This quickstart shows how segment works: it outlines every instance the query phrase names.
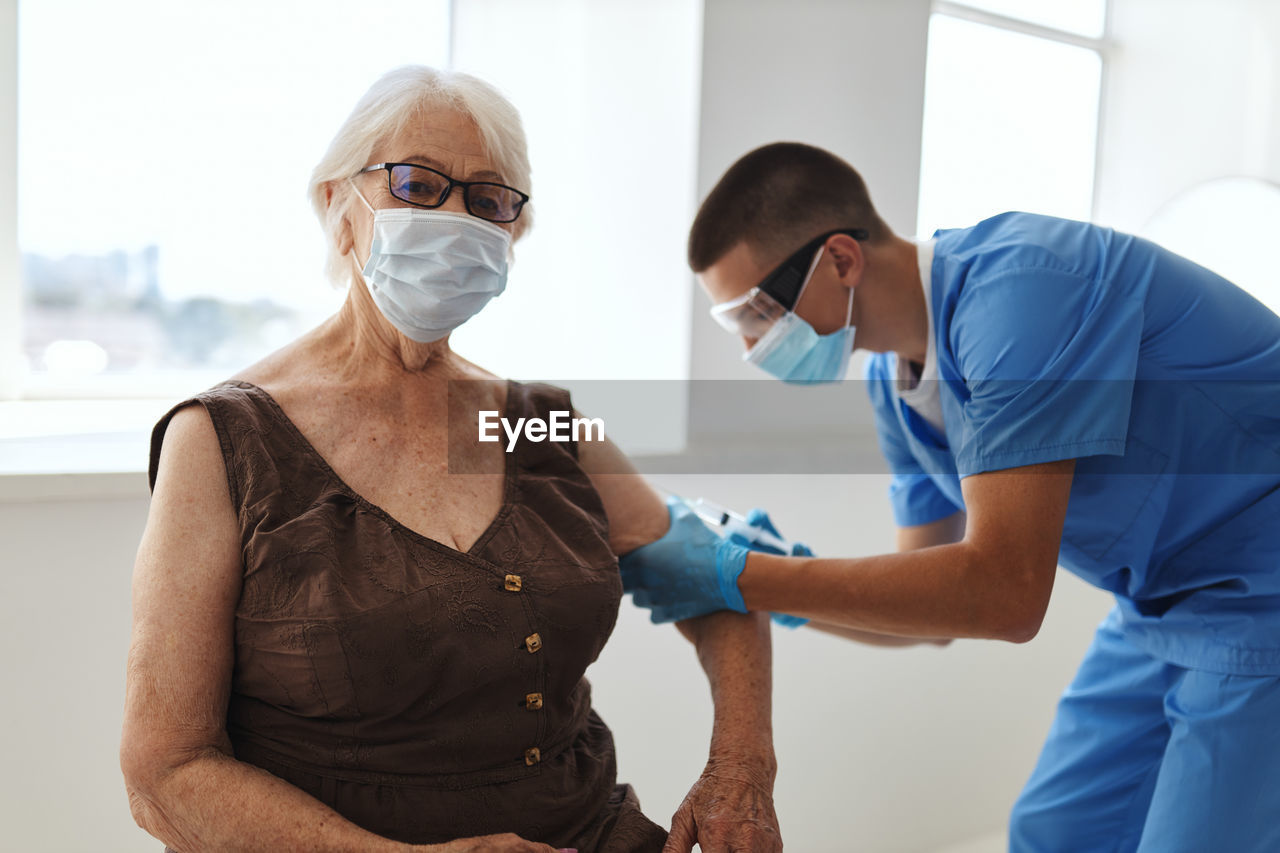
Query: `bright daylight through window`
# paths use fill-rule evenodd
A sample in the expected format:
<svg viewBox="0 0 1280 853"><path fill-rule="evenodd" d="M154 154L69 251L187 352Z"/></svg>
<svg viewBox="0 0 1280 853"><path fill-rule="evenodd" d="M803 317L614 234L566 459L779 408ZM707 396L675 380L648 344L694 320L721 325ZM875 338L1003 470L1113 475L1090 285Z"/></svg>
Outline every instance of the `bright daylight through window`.
<svg viewBox="0 0 1280 853"><path fill-rule="evenodd" d="M32 388L47 395L173 395L217 381L298 335L335 309L341 297L322 277L323 237L305 197L308 174L354 101L381 72L404 63L448 63L448 0L174 3L163 0L23 0L19 10L19 231L24 309L22 343Z"/></svg>
<svg viewBox="0 0 1280 853"><path fill-rule="evenodd" d="M1091 218L1103 55L1100 37L1105 6L1102 0L1051 2L1020 0L975 2L938 4L930 23L926 79L918 233L926 236L938 228L962 227L1009 209L1087 220ZM1032 26L1021 26L983 12L1016 18Z"/></svg>
<svg viewBox="0 0 1280 853"><path fill-rule="evenodd" d="M683 261L684 233L693 210L700 5L692 0L655 2L638 21L630 5L558 0L451 3L447 0L275 0L192 4L151 0L24 0L20 8L20 226L24 306L21 339L28 370L21 397L178 397L221 380L311 328L337 308L342 297L323 278L324 238L304 195L310 170L357 99L383 72L403 64L451 65L497 85L520 110L529 139L536 226L517 247L508 290L454 338L456 351L505 376L547 380L596 377L678 378L687 372L687 347L680 339L658 352L618 346L606 316L685 328L692 279ZM635 162L662 163L666 192L642 194L601 216L599 176ZM654 67L648 45L660 37L667 44L662 63Z"/></svg>

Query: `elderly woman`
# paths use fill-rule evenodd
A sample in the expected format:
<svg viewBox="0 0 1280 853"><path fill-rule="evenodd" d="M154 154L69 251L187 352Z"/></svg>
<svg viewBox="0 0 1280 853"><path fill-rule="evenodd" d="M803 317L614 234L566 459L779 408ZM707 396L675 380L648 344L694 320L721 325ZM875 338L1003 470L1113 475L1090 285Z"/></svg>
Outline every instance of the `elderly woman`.
<svg viewBox="0 0 1280 853"><path fill-rule="evenodd" d="M607 443L522 443L509 455L501 442L448 447L448 411L500 410L511 419L570 409L567 393L551 387L503 382L450 351L449 334L504 289L510 244L529 227L529 169L518 114L494 89L470 76L411 66L386 75L360 100L313 174L311 196L330 242L329 272L350 289L342 309L321 326L233 378L176 406L155 428L151 459L152 505L137 560L122 765L136 822L175 850L654 851L658 850L780 850L771 798L774 767L770 732L768 623L752 614L719 613L682 623L710 679L716 709L710 760L666 831L645 817L630 786L616 784L612 736L592 708L584 670L598 655L614 625L621 592L616 557L665 536L668 511L639 476L615 476L626 461ZM450 461L465 468L494 474L450 475Z"/></svg>

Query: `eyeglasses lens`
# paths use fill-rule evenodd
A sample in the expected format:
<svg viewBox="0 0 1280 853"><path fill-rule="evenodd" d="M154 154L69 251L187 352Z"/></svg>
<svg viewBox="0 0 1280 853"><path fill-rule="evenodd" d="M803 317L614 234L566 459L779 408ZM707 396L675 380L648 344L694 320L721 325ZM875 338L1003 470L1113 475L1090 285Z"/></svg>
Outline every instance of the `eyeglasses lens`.
<svg viewBox="0 0 1280 853"><path fill-rule="evenodd" d="M451 185L446 177L428 169L407 165L394 165L389 171L389 187L393 196L409 203L430 207L441 204Z"/></svg>
<svg viewBox="0 0 1280 853"><path fill-rule="evenodd" d="M468 186L466 202L469 212L476 216L498 222L506 222L514 220L518 215L523 202L522 198L517 192L499 184L480 183Z"/></svg>

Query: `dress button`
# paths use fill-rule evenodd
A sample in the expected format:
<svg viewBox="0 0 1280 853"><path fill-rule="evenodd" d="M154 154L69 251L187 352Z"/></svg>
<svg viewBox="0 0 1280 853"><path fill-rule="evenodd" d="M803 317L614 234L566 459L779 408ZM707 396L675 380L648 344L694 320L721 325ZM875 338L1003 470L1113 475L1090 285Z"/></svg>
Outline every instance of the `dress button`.
<svg viewBox="0 0 1280 853"><path fill-rule="evenodd" d="M535 632L527 637L525 641L525 646L529 653L537 653L542 647L542 640L539 634Z"/></svg>
<svg viewBox="0 0 1280 853"><path fill-rule="evenodd" d="M540 751L537 747L525 749L524 757L526 765L531 766L540 762Z"/></svg>
<svg viewBox="0 0 1280 853"><path fill-rule="evenodd" d="M522 580L521 576L512 574L506 574L504 581L504 586L506 591L515 592L521 591L522 587Z"/></svg>
<svg viewBox="0 0 1280 853"><path fill-rule="evenodd" d="M529 710L538 710L542 708L543 704L542 693L531 693L526 695L526 708Z"/></svg>

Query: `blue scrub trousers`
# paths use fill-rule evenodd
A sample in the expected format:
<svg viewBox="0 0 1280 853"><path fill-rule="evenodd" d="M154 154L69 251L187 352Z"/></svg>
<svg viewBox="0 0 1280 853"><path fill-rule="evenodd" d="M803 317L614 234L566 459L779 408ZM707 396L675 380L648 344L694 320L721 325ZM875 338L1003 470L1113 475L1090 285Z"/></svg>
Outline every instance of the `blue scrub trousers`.
<svg viewBox="0 0 1280 853"><path fill-rule="evenodd" d="M1010 853L1076 853L1138 851L1145 853L1199 853L1214 851L1273 853L1280 850L1280 678L1229 675L1175 666L1147 655L1131 645L1109 621L1103 621L1075 679L1063 695L1037 766L1013 809L1010 826Z"/></svg>

